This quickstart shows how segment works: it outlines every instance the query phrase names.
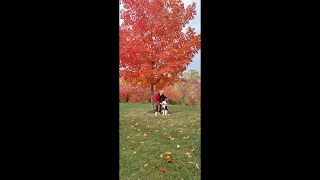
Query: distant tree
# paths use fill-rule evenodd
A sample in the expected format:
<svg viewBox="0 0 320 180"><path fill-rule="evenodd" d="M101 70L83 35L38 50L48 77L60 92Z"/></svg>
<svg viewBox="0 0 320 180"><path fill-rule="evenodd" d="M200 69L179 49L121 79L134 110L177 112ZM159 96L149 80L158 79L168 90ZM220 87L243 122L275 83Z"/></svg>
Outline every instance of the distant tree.
<svg viewBox="0 0 320 180"><path fill-rule="evenodd" d="M191 70L187 72L183 72L184 82L180 82L176 84L176 87L179 92L181 96L180 103L192 106L199 105L200 103L201 97L200 95L201 91L200 76L198 71L194 70Z"/></svg>

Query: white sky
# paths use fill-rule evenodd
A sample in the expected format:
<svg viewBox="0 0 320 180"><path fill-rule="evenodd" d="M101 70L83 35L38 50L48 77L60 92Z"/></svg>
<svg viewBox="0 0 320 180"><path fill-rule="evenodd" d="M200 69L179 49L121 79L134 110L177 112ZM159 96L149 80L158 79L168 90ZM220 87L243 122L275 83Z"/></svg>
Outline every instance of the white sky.
<svg viewBox="0 0 320 180"><path fill-rule="evenodd" d="M186 28L190 25L191 27L195 28L195 30L197 34L201 33L201 0L182 0L185 6L186 6L192 3L192 2L196 2L196 13L197 13L194 17L194 19L190 21ZM187 71L191 70L189 69L194 69L200 72L201 72L201 49L194 57L192 61L187 68L186 72ZM123 20L121 18L119 23L121 24ZM122 5L120 5L120 9L122 9Z"/></svg>

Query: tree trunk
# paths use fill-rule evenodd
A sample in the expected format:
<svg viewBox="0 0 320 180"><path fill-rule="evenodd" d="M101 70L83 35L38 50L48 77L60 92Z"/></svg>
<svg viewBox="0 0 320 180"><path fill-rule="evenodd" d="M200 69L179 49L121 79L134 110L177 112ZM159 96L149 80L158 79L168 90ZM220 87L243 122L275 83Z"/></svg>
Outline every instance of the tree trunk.
<svg viewBox="0 0 320 180"><path fill-rule="evenodd" d="M155 85L151 84L151 100L152 110L154 113L154 101L153 100L154 90L153 86Z"/></svg>

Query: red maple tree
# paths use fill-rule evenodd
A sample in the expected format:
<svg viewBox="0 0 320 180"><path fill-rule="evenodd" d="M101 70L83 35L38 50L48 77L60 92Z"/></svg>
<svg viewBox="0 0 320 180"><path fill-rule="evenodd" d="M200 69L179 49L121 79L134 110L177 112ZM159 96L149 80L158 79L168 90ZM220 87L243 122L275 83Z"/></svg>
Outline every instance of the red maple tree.
<svg viewBox="0 0 320 180"><path fill-rule="evenodd" d="M193 19L196 14L195 7L195 2L185 8L182 0L119 0L123 7L120 13L120 18L124 21L120 26L120 77L126 81L140 86L150 88L152 98L155 88L158 90L168 85L173 85L173 82L179 81L182 77L182 72L185 71L195 54L199 51L201 42L200 34L196 34L194 29L189 26L185 33L182 29L187 25L189 21ZM153 109L153 102L151 99Z"/></svg>

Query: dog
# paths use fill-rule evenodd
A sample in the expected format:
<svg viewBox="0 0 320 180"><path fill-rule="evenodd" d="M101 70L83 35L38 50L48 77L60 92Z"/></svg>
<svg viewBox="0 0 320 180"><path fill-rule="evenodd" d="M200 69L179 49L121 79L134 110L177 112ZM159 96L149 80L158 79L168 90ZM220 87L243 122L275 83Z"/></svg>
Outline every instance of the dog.
<svg viewBox="0 0 320 180"><path fill-rule="evenodd" d="M161 109L162 115L169 115L167 107L168 103L168 99L167 98L163 101L162 101L161 105Z"/></svg>

